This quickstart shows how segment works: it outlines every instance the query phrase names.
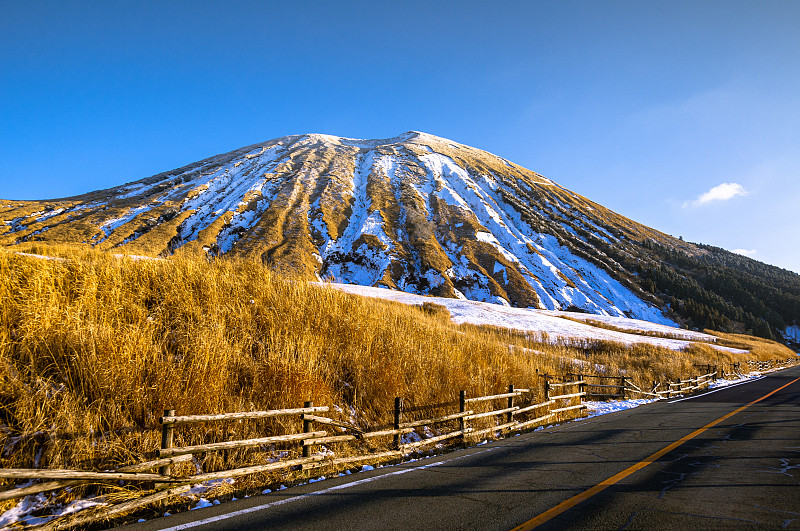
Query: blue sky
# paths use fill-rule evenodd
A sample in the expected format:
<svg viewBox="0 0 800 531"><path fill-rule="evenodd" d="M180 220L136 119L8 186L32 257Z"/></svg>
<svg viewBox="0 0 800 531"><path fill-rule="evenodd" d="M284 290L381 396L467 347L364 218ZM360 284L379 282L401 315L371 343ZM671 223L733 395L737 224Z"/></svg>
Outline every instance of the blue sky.
<svg viewBox="0 0 800 531"><path fill-rule="evenodd" d="M289 134L314 132L361 138L387 138L408 130L421 130L499 154L635 220L685 239L745 252L756 259L800 272L800 1L682 1L354 2L267 2L137 1L49 2L0 0L0 199L58 198L132 181L249 144Z"/></svg>

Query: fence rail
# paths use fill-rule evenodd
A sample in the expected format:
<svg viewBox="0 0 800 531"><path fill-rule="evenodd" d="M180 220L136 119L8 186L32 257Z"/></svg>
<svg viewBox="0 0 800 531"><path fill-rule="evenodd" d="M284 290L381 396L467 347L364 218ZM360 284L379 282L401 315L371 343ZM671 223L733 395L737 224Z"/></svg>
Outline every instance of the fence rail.
<svg viewBox="0 0 800 531"><path fill-rule="evenodd" d="M321 406L317 407L310 407L287 409L263 411L242 412L204 415L176 416L165 415L158 420L163 425L176 425L206 422L238 420L269 418L301 414L309 414L327 412L331 409L327 406Z"/></svg>
<svg viewBox="0 0 800 531"><path fill-rule="evenodd" d="M153 485L157 492L122 504L87 510L78 514L56 519L46 525L53 529L66 529L113 516L118 513L184 493L189 485L217 479L288 470L302 471L381 460L399 459L430 446L454 440L463 444L488 434L519 431L563 420L565 413L579 413L587 408L585 401L594 398L623 398L634 395L665 399L706 387L719 376L725 374L725 369L704 364L707 373L673 382L654 382L649 390L640 388L627 376L618 376L568 373L558 376L544 375L544 401L536 402L536 389L519 389L509 384L507 391L491 395L468 397L463 389L456 400L404 409L402 397L396 397L391 429L370 429L319 414L330 412L330 406L315 406L308 400L302 408L196 415L176 415L174 410L165 410L160 420L162 428L161 446L153 452L159 459L123 466L111 471L54 470L50 469L0 469L0 479L32 479L44 482L0 492L0 501L91 483L118 483L123 481ZM297 416L303 425L302 432L268 435L264 437L182 446L174 446L176 429L193 424L264 419ZM204 473L199 468L189 475L173 473L173 467L190 461L195 454L240 449L263 449L268 445L298 446L301 456L287 452L274 462ZM311 453L323 445L352 443L385 438L383 443L352 449L357 454L337 457L326 452ZM421 419L403 419L403 415L449 408L458 406L458 410ZM770 361L748 364L759 370L784 366L783 362ZM425 437L405 438L424 426ZM330 433L314 426L329 426L339 433ZM438 433L430 433L430 426L443 426ZM740 370L739 363L730 365L731 370ZM475 410L480 404L485 410ZM563 394L551 394L557 390Z"/></svg>

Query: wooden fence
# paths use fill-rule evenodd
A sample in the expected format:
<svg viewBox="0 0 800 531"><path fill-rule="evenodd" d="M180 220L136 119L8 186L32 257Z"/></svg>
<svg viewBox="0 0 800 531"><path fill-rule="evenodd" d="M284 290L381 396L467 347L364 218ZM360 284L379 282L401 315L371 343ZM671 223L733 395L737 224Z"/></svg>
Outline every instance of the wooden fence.
<svg viewBox="0 0 800 531"><path fill-rule="evenodd" d="M601 375L574 373L567 373L561 378L582 380L586 382L584 389L586 390L587 395L587 399L605 400L617 398L622 399L626 399L626 389L631 385L630 381L630 377L624 376Z"/></svg>
<svg viewBox="0 0 800 531"><path fill-rule="evenodd" d="M587 399L593 399L606 400L612 398L622 399L638 397L661 399L670 398L700 389L709 385L712 381L717 379L717 372L715 367L713 372L673 382L654 382L649 390L643 389L633 383L632 379L627 376L601 375L567 373L561 378L568 379L577 379L583 382ZM713 368L705 365L703 367Z"/></svg>
<svg viewBox="0 0 800 531"><path fill-rule="evenodd" d="M39 469L0 469L0 479L43 480L36 484L0 492L0 501L86 484L118 484L125 482L148 487L149 493L143 497L112 506L95 506L37 527L37 529L67 529L112 517L187 492L191 485L213 480L263 473L309 471L326 467L339 468L372 462L399 461L409 455L448 441L464 445L486 436L496 436L558 422L582 413L587 399L629 398L634 396L665 399L703 388L718 376L717 368L705 374L674 382L654 383L650 390L638 388L629 377L568 373L558 376L544 375L543 401L536 401L540 395L531 389L519 389L511 385L500 394L470 397L460 390L458 399L440 404L405 409L403 397L395 398L390 424L368 428L332 417L329 406L316 406L308 400L301 408L199 415L177 415L175 409L166 410L160 420L162 428L161 447L154 452L154 460L120 467L111 471L94 471ZM177 430L191 425L275 418L298 417L302 422L302 432L266 435L262 437L180 446L175 445ZM224 470L203 472L193 457L197 454L243 449L262 452L274 450L275 445L294 448L271 462ZM416 418L420 412L439 411L435 416ZM180 464L194 473L177 473ZM324 445L334 445L338 453L330 452ZM772 361L770 368L783 365ZM756 365L760 371L767 361Z"/></svg>
<svg viewBox="0 0 800 531"><path fill-rule="evenodd" d="M753 372L761 372L783 368L798 364L798 359L789 358L781 360L774 359L766 360L748 360L745 362L741 362L727 363L719 367L719 372L721 376L725 377L729 376L734 377L738 377ZM743 368L743 363L746 365Z"/></svg>
<svg viewBox="0 0 800 531"><path fill-rule="evenodd" d="M545 400L537 402L535 390L515 388L512 384L500 394L469 397L465 391L460 392L457 400L432 406L404 409L402 397L395 398L391 426L369 429L331 417L329 406L316 406L307 401L302 408L199 415L177 415L175 409L165 410L160 422L162 427L161 447L154 451L156 459L107 471L36 469L0 469L0 479L25 480L42 480L36 484L0 492L0 501L87 484L138 484L150 491L146 496L113 506L95 507L40 525L36 529L67 529L112 517L187 492L191 485L223 478L231 478L260 473L283 472L354 466L370 462L400 461L407 456L447 442L466 444L484 437L528 429L566 419L586 408L583 381L556 383L545 382ZM176 445L177 434L186 426L273 418L298 417L302 422L302 432L271 434L263 437L220 441L204 444ZM193 455L232 450L271 451L276 445L295 449L272 462L230 469L206 472L199 470ZM438 415L418 419L420 411L440 410ZM338 453L322 452L324 445L337 447ZM194 473L178 473L176 465L182 465L184 470L192 469Z"/></svg>
<svg viewBox="0 0 800 531"><path fill-rule="evenodd" d="M755 360L749 360L746 362L748 366L747 368L747 372L751 372L758 371L758 372L771 370L786 367L797 364L797 360L793 359L775 360L763 360L759 361ZM741 373L740 363L736 363L738 370L735 372Z"/></svg>
<svg viewBox="0 0 800 531"><path fill-rule="evenodd" d="M655 385L651 393L647 393L640 390L639 392L646 395L650 394L654 394L661 398L670 398L707 387L713 381L717 379L717 371L707 374L680 380L673 382L667 382L662 389L660 384Z"/></svg>

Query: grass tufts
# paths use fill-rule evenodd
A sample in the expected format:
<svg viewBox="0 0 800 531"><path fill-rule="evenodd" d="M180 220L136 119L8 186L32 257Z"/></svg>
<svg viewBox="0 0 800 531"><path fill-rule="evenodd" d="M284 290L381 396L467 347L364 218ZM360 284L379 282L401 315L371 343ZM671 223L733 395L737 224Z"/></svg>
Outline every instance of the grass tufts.
<svg viewBox="0 0 800 531"><path fill-rule="evenodd" d="M699 346L680 354L650 345L627 346L605 342L549 344L544 336L505 329L452 324L447 311L432 303L417 307L354 296L331 289L278 276L259 262L240 260L138 260L90 250L30 246L26 252L52 254L69 260L45 260L3 251L0 255L0 433L2 467L111 468L152 458L161 438L157 418L168 408L182 415L298 407L306 400L333 407L332 414L362 426L386 425L390 420L394 396L403 396L411 418L425 414L424 406L457 400L460 388L472 396L500 393L511 383L521 388L542 389L544 373L583 372L626 373L642 384L696 373L694 364L716 364L753 358ZM214 424L176 431L176 445L255 437L301 429L299 419ZM209 454L183 466L198 466L206 471L267 461L282 449L268 448L260 453L242 450ZM776 344L750 343L760 357L788 357ZM719 336L740 343L751 340Z"/></svg>

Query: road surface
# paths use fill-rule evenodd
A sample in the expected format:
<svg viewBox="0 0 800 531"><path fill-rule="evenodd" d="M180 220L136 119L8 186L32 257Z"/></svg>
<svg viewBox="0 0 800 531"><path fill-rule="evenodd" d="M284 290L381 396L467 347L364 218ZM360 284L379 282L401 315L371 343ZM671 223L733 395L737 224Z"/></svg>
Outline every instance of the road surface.
<svg viewBox="0 0 800 531"><path fill-rule="evenodd" d="M508 530L517 529L667 529L800 529L800 366L750 382L686 399L660 402L558 426L427 459L338 478L136 524L129 529L144 531L159 529L233 530L452 529Z"/></svg>

